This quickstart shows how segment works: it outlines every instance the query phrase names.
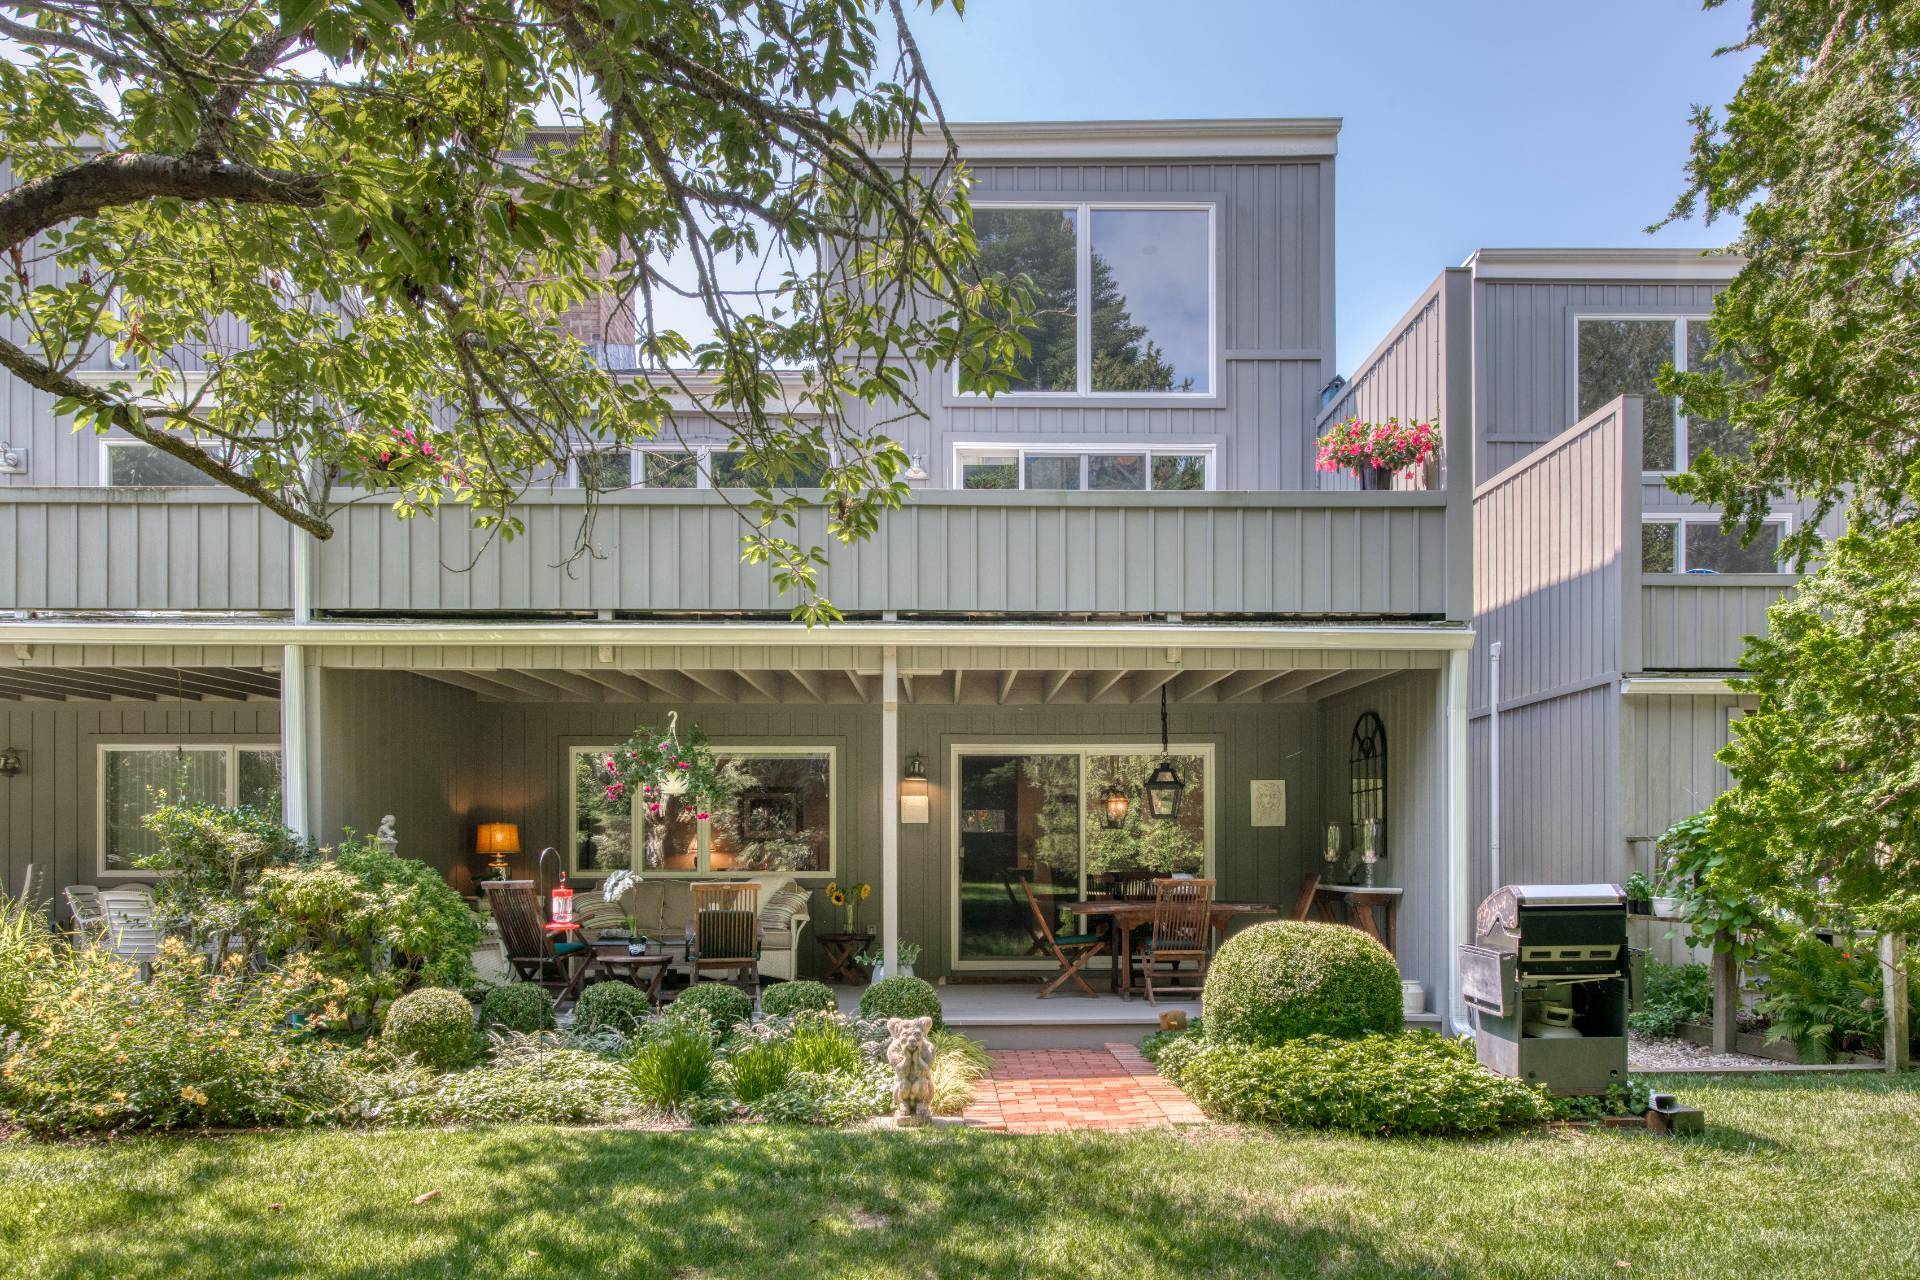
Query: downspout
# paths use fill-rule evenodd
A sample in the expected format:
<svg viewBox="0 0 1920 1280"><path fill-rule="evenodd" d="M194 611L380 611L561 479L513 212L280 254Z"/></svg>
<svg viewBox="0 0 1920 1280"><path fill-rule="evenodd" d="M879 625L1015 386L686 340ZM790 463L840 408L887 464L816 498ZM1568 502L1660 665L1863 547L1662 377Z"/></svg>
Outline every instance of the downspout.
<svg viewBox="0 0 1920 1280"><path fill-rule="evenodd" d="M1502 642L1496 641L1489 645L1490 673L1489 712L1489 818L1490 890L1501 886L1501 764L1500 711Z"/></svg>

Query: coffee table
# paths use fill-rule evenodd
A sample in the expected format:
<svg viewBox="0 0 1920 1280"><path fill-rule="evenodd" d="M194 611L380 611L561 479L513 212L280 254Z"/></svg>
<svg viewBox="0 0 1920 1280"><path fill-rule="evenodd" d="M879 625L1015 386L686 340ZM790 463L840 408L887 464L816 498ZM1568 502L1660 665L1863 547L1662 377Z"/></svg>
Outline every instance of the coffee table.
<svg viewBox="0 0 1920 1280"><path fill-rule="evenodd" d="M624 943L605 946L596 946L592 949L593 967L603 970L616 979L625 981L645 992L650 1002L655 1005L662 1003L661 988L664 977L675 957L665 952L652 950L640 955L629 954Z"/></svg>

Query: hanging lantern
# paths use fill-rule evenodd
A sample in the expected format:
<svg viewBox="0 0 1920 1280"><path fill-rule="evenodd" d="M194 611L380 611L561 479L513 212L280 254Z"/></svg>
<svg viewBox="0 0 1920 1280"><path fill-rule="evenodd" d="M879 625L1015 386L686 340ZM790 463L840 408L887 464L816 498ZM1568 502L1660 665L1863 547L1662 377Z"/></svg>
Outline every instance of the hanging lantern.
<svg viewBox="0 0 1920 1280"><path fill-rule="evenodd" d="M1104 826L1108 829L1118 829L1122 827L1130 810L1130 799L1126 791L1116 785L1110 785L1104 791L1102 796L1105 816Z"/></svg>
<svg viewBox="0 0 1920 1280"><path fill-rule="evenodd" d="M551 894L550 923L555 926L563 926L572 924L574 891L566 882L566 875L563 869L558 883Z"/></svg>
<svg viewBox="0 0 1920 1280"><path fill-rule="evenodd" d="M1178 818L1181 799L1185 785L1175 769L1170 754L1166 687L1162 685L1161 692L1162 758L1144 786L1147 816L1156 820L1173 820Z"/></svg>

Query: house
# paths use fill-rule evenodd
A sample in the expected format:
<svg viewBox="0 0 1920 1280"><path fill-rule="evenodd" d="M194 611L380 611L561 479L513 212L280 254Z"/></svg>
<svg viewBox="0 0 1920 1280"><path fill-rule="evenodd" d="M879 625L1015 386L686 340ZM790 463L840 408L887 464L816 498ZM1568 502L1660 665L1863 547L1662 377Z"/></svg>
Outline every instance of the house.
<svg viewBox="0 0 1920 1280"><path fill-rule="evenodd" d="M1471 405L1475 583L1471 700L1472 899L1502 882L1613 881L1654 869L1654 841L1670 824L1703 808L1730 783L1715 755L1728 742L1730 722L1753 704L1730 690L1748 634L1764 633L1767 609L1797 578L1775 560L1779 542L1807 516L1804 507L1784 503L1751 546L1719 530L1719 513L1673 493L1665 481L1704 449L1738 447L1725 425L1691 421L1653 385L1661 366L1700 367L1711 346L1705 323L1715 295L1742 265L1737 258L1682 249L1481 249L1433 282L1324 408L1321 427L1345 418L1442 418L1457 399Z"/></svg>
<svg viewBox="0 0 1920 1280"><path fill-rule="evenodd" d="M931 374L919 389L931 416L898 429L924 477L872 542L834 549L821 586L848 620L811 631L793 624L764 567L741 564L727 439L689 418L681 440L590 460L601 495L592 558L560 570L585 505L579 473L523 502L524 537L492 541L457 508L403 523L376 500L343 511L335 539L316 544L226 490L179 486L133 443L70 434L44 399L9 391L0 436L26 448L21 468L0 478L0 746L19 749L24 768L0 781L0 868L11 886L35 862L61 884L135 881L149 785L184 776L197 796L283 805L288 823L325 838L396 816L401 848L472 892L481 824L517 826L512 872L531 876L546 845L587 885L618 865L674 880L779 868L810 888L816 930L838 920L827 884L872 883L860 926L923 945L918 972L938 980L1040 971L1020 882L1049 900L1077 899L1106 870L1140 865L1214 875L1220 899L1290 905L1308 875L1348 876L1322 856L1332 826L1345 858L1373 830L1378 884L1402 891L1394 945L1403 971L1443 1013L1458 1007L1450 959L1468 924L1468 653L1473 642L1471 417L1464 379L1438 405L1448 445L1424 487L1365 492L1314 469L1321 389L1333 376L1336 120L1291 119L969 125L956 128L988 253L1042 281L1058 303L1013 391L988 401ZM596 754L668 716L703 730L746 781L736 812L647 822L596 782ZM1141 782L1165 758L1184 784L1177 819L1146 819Z"/></svg>

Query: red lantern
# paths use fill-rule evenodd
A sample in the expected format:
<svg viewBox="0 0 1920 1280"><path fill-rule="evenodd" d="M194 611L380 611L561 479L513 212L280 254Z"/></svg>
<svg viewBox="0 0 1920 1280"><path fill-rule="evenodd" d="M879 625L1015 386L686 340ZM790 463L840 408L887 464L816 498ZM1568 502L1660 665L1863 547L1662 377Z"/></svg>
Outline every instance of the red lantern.
<svg viewBox="0 0 1920 1280"><path fill-rule="evenodd" d="M551 899L551 924L555 926L570 925L573 921L573 901L575 894L566 882L565 872L561 871L559 882L552 892Z"/></svg>

